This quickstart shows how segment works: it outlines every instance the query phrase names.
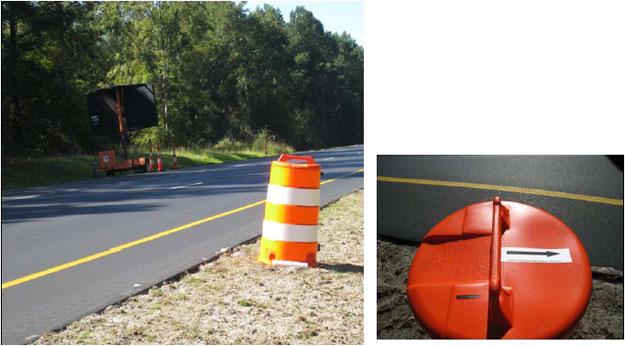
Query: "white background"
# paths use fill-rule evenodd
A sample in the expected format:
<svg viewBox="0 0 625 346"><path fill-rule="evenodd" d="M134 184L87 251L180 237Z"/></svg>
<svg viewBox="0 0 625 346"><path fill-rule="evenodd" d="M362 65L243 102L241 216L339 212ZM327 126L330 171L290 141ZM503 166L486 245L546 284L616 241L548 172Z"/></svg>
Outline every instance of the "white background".
<svg viewBox="0 0 625 346"><path fill-rule="evenodd" d="M624 154L623 118L625 114L625 1L444 1L389 1L365 0L365 7L365 197L365 344L431 344L435 341L402 341L376 340L376 154Z"/></svg>

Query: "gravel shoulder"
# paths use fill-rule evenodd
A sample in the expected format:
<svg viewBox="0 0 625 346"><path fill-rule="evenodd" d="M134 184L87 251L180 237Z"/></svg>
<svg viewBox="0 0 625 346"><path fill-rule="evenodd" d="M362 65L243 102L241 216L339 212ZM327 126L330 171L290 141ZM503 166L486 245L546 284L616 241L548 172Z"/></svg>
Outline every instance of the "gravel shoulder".
<svg viewBox="0 0 625 346"><path fill-rule="evenodd" d="M417 245L391 241L387 238L377 240L377 286L377 339L428 339L429 337L420 327L413 316L405 293L410 266L418 247ZM585 314L572 335L572 339L623 339L623 273L610 268L592 267L593 273L593 289L590 302Z"/></svg>
<svg viewBox="0 0 625 346"><path fill-rule="evenodd" d="M201 265L193 270L79 320L62 329L44 334L34 344L363 344L363 207L364 193L361 189L324 208L320 214L319 240L321 250L318 255L319 268L272 267L257 263L259 240L233 248L212 261Z"/></svg>

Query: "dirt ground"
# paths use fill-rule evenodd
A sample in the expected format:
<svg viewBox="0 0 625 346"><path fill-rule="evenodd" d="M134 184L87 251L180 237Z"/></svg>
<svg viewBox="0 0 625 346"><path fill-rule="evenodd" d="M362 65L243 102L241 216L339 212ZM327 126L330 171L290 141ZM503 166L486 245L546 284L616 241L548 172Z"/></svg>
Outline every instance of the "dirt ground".
<svg viewBox="0 0 625 346"><path fill-rule="evenodd" d="M34 344L363 344L363 190L344 197L320 212L319 242L322 247L317 259L321 264L320 268L271 267L256 262L259 250L259 241L237 247L221 255L218 259L200 266L193 272L157 286L73 323L61 330L44 334Z"/></svg>
<svg viewBox="0 0 625 346"><path fill-rule="evenodd" d="M398 243L392 242L387 239L377 239L377 280L378 284L377 297L377 339L426 339L430 337L419 327L412 313L405 293L409 270L412 261L417 248L415 244ZM610 268L593 267L593 289L590 302L584 316L572 335L572 339L623 339L623 273Z"/></svg>

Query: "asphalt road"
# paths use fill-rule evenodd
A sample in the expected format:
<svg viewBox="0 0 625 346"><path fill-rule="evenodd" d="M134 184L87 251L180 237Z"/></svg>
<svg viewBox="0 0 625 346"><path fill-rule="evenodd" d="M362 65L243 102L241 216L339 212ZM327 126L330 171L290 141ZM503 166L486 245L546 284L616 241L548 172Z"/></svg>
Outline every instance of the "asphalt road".
<svg viewBox="0 0 625 346"><path fill-rule="evenodd" d="M146 174L141 174L12 191L2 192L2 284L22 277L105 251L118 246L265 199L271 158L266 158ZM261 234L264 205L256 206L91 260L2 290L2 344L21 344L30 336L56 329L195 266L218 253L220 249L231 247ZM321 204L325 205L348 193L363 188L363 172L341 177L363 168L363 145L309 152L322 167L322 181L342 177L321 186Z"/></svg>
<svg viewBox="0 0 625 346"><path fill-rule="evenodd" d="M516 201L537 207L557 217L573 230L584 246L593 266L609 266L623 271L623 206L525 193L495 191L469 188L390 182L377 180L377 225L378 235L409 241L420 241L427 232L445 217L468 205L489 200L498 195L504 200ZM623 172L605 156L377 156L377 176L476 183L548 190L623 200Z"/></svg>

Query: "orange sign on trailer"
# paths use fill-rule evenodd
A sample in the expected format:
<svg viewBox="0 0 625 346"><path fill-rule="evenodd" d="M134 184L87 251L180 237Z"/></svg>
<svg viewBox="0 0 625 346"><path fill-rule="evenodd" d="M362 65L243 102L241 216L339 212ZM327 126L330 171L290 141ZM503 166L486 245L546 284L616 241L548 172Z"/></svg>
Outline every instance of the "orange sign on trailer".
<svg viewBox="0 0 625 346"><path fill-rule="evenodd" d="M103 151L99 152L99 170L105 170L114 169L115 165L116 165L115 152L114 150L110 150L106 151Z"/></svg>
<svg viewBox="0 0 625 346"><path fill-rule="evenodd" d="M537 208L515 202L502 201L496 196L494 201L471 205L445 218L426 234L413 260L408 279L407 294L413 312L418 322L433 338L564 338L570 335L583 315L589 301L592 287L592 276L589 263L584 247L572 231L557 218Z"/></svg>
<svg viewBox="0 0 625 346"><path fill-rule="evenodd" d="M106 171L107 176L112 176L117 171L127 170L132 169L140 169L146 171L148 168L148 163L146 158L132 159L117 161L115 157L115 151L113 150L99 152L99 164L98 171Z"/></svg>

